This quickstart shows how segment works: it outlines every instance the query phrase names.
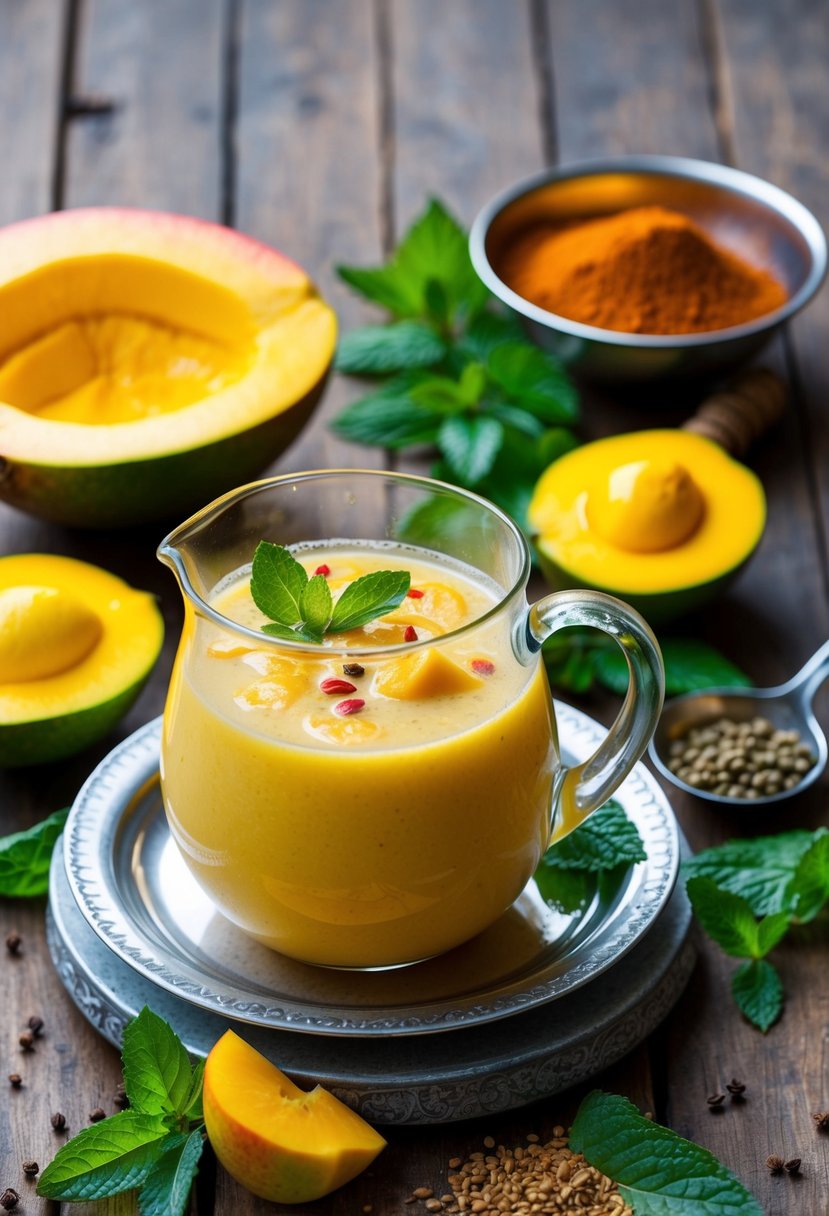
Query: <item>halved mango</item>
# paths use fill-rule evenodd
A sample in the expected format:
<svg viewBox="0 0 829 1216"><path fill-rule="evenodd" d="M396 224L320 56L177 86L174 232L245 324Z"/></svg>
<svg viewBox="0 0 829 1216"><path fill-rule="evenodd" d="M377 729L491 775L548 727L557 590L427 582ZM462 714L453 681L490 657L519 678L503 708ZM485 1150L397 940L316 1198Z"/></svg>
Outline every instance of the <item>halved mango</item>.
<svg viewBox="0 0 829 1216"><path fill-rule="evenodd" d="M229 1029L210 1051L205 1067L203 1101L205 1122L209 1140L221 1164L241 1184L256 1195L278 1203L302 1203L327 1195L363 1171L387 1144L384 1139L357 1114L320 1086L309 1092L301 1090L276 1067Z"/></svg>
<svg viewBox="0 0 829 1216"><path fill-rule="evenodd" d="M424 649L388 663L379 668L375 676L374 691L386 697L403 700L420 700L466 692L481 686L482 681L437 649Z"/></svg>
<svg viewBox="0 0 829 1216"><path fill-rule="evenodd" d="M287 446L310 415L324 384L336 342L336 320L303 270L271 248L224 227L182 216L120 208L66 210L0 229L0 457L3 461L0 496L14 505L63 523L85 526L120 526L187 512L259 472Z"/></svg>

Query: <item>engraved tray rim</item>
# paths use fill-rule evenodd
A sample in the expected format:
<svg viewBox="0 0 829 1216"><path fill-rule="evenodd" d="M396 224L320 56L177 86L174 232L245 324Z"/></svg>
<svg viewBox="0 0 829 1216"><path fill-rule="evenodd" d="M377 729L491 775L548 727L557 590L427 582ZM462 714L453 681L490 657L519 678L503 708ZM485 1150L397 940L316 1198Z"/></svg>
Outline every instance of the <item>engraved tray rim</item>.
<svg viewBox="0 0 829 1216"><path fill-rule="evenodd" d="M129 905L137 893L130 867L118 853L122 824L157 778L161 718L156 718L129 736L102 760L79 792L64 830L64 862L69 885L80 912L101 940L119 957L162 988L198 1006L255 1025L293 1031L348 1036L419 1034L485 1023L548 1003L590 982L613 965L644 937L669 900L678 874L680 849L678 828L665 793L640 761L615 795L636 822L647 848L647 860L630 868L620 910L576 945L564 968L539 965L537 972L469 995L449 995L402 1006L362 1005L346 1002L335 1010L289 992L274 993L274 1000L263 1001L261 990L204 970L174 941L160 938ZM596 748L605 730L589 716L571 706L555 702L561 746L568 758L583 759ZM123 882L132 883L131 899L124 899ZM416 974L416 966L404 969L410 975Z"/></svg>

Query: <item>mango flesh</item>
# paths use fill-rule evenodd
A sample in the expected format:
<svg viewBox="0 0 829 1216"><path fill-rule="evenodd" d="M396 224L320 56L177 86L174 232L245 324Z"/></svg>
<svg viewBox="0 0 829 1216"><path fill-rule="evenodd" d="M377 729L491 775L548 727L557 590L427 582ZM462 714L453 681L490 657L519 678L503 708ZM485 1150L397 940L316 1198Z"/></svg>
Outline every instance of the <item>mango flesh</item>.
<svg viewBox="0 0 829 1216"><path fill-rule="evenodd" d="M383 666L377 671L374 682L374 691L388 697L403 700L419 700L465 692L480 687L482 681L435 648L414 653Z"/></svg>
<svg viewBox="0 0 829 1216"><path fill-rule="evenodd" d="M367 1167L385 1146L385 1140L359 1116L320 1086L308 1093L298 1088L277 1068L232 1031L227 1031L211 1050L206 1061L203 1096L205 1122L209 1139L221 1164L241 1184L261 1198L280 1203L303 1203L326 1195L344 1185Z"/></svg>
<svg viewBox="0 0 829 1216"><path fill-rule="evenodd" d="M97 644L102 634L102 622L94 611L68 591L42 586L16 586L0 591L0 684L32 681L47 678L77 666Z"/></svg>

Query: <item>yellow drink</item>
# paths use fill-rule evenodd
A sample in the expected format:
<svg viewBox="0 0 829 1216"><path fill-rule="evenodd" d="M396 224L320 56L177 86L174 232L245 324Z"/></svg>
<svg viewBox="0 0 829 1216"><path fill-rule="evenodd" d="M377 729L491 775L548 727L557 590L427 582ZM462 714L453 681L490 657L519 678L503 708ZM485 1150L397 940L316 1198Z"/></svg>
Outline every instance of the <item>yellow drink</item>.
<svg viewBox="0 0 829 1216"><path fill-rule="evenodd" d="M333 966L374 967L409 962L439 953L466 940L494 921L517 897L548 843L552 778L558 764L554 721L543 667L535 660L526 668L512 654L508 614L502 613L466 632L452 632L485 616L499 601L498 591L467 567L434 560L422 550L317 547L297 555L311 572L324 564L333 595L354 578L377 569L407 569L414 593L394 613L306 653L290 652L264 636L260 647L190 609L165 715L161 779L170 826L189 867L226 916L254 936L287 955ZM256 629L266 622L250 598L247 570L224 580L210 603L225 618ZM377 647L376 654L358 658L363 674L346 675L342 649ZM408 642L412 650L387 655L383 649ZM351 692L324 682L346 680Z"/></svg>

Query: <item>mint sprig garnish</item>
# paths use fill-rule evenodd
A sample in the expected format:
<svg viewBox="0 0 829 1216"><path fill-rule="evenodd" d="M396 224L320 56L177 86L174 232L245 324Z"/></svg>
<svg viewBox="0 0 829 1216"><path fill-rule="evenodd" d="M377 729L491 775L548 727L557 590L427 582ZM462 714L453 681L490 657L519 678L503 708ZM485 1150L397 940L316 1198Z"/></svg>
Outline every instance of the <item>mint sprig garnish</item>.
<svg viewBox="0 0 829 1216"><path fill-rule="evenodd" d="M68 808L52 814L29 829L0 838L0 897L32 897L46 894L48 890L49 872L53 848L63 829L68 813Z"/></svg>
<svg viewBox="0 0 829 1216"><path fill-rule="evenodd" d="M611 799L593 814L579 827L547 850L541 864L550 869L571 870L594 873L645 860L646 854L640 834L619 803Z"/></svg>
<svg viewBox="0 0 829 1216"><path fill-rule="evenodd" d="M783 1012L784 992L779 974L766 955L781 942L792 927L815 919L829 900L829 830L821 828L812 833L798 830L773 836L731 842L706 850L682 866L692 907L703 929L728 955L747 960L732 974L732 995L745 1017L765 1033Z"/></svg>
<svg viewBox="0 0 829 1216"><path fill-rule="evenodd" d="M570 427L578 418L578 395L562 363L527 340L516 318L503 312L476 275L469 256L466 232L440 202L433 199L405 234L386 265L375 268L340 266L337 273L352 289L390 314L389 322L352 331L341 338L334 366L346 374L389 379L350 405L337 418L332 428L345 440L393 449L426 444L437 451L433 475L486 495L524 524L527 505L537 478L552 461L578 443Z"/></svg>
<svg viewBox="0 0 829 1216"><path fill-rule="evenodd" d="M130 1108L83 1129L60 1149L38 1180L37 1193L45 1198L73 1202L98 1199L139 1188L138 1206L142 1216L183 1216L204 1143L201 1097L203 1061L193 1068L181 1042L166 1022L146 1007L125 1027L122 1057L124 1080Z"/></svg>
<svg viewBox="0 0 829 1216"><path fill-rule="evenodd" d="M570 1131L569 1146L574 1152L582 1153L589 1164L616 1182L623 1197L638 1216L763 1216L761 1207L739 1180L709 1151L643 1116L627 1098L594 1090L582 1102Z"/></svg>
<svg viewBox="0 0 829 1216"><path fill-rule="evenodd" d="M325 635L353 630L393 611L401 604L410 587L410 574L405 571L377 571L360 577L346 587L335 604L324 574L311 576L284 546L261 540L256 549L252 565L250 588L254 603L271 621L262 627L268 635L287 640L321 643Z"/></svg>

